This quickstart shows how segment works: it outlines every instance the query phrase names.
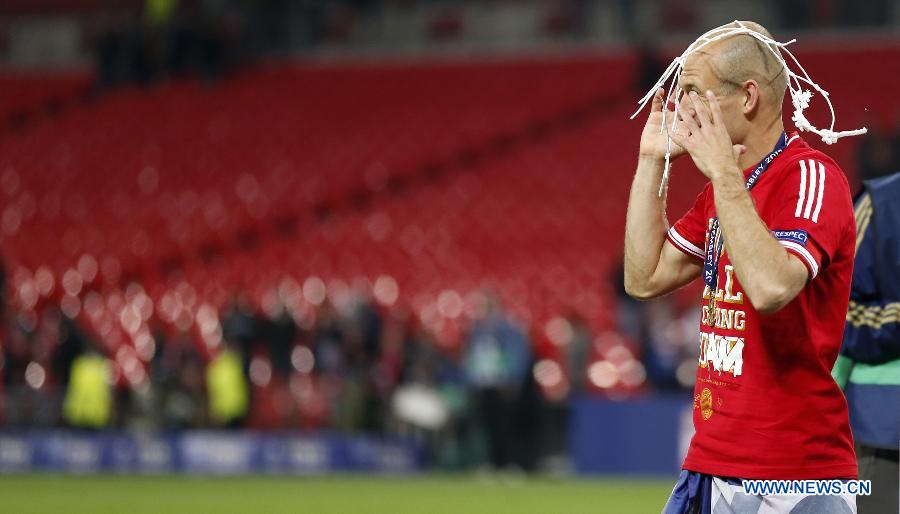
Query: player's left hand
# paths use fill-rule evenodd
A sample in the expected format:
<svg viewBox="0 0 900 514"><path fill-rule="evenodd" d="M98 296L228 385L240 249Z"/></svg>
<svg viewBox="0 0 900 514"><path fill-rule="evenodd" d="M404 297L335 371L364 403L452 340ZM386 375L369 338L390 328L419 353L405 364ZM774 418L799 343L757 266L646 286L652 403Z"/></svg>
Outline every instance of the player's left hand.
<svg viewBox="0 0 900 514"><path fill-rule="evenodd" d="M711 180L718 175L742 171L738 165L738 158L747 149L742 145L733 144L725 126L717 97L710 91L706 92L707 105L696 92L692 91L682 97L676 108L684 123L671 133L672 140L688 152L697 166L704 175Z"/></svg>

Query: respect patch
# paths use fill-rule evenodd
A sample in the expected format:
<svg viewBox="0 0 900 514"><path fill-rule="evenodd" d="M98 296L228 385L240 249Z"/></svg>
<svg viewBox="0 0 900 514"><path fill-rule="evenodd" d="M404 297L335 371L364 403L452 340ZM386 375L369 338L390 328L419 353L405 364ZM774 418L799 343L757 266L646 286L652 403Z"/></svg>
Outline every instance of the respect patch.
<svg viewBox="0 0 900 514"><path fill-rule="evenodd" d="M781 241L788 241L796 243L802 246L806 246L808 239L808 233L803 230L773 230L772 232L775 238Z"/></svg>

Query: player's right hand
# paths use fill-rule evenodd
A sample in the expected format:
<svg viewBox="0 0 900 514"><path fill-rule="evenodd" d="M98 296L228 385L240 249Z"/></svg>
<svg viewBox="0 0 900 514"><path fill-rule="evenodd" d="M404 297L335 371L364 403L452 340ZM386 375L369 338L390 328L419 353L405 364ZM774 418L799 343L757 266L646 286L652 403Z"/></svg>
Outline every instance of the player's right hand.
<svg viewBox="0 0 900 514"><path fill-rule="evenodd" d="M664 97L664 90L659 88L653 98L650 113L641 136L639 153L641 157L646 157L661 160L665 157L669 126L660 131L663 119ZM672 142L670 159L674 159L686 153L683 148ZM666 124L670 125L673 118L677 116L677 112L668 112L666 118ZM678 123L682 123L679 119Z"/></svg>

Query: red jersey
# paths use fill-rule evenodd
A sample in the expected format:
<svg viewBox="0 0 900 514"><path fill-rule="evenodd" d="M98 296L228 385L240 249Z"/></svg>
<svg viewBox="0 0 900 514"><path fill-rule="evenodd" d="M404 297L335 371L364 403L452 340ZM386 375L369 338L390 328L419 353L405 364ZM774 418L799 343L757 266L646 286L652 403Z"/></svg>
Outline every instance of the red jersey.
<svg viewBox="0 0 900 514"><path fill-rule="evenodd" d="M840 348L847 309L855 249L855 223L849 185L840 167L823 153L812 149L795 133L790 135L786 149L774 159L750 192L760 218L786 250L799 258L808 269L809 281L793 301L771 316L756 312L742 288L725 250L718 260L718 288L704 287L700 332L700 351L693 405L695 431L683 468L712 475L749 479L806 479L857 478L857 467L849 424L846 399L830 373ZM668 231L668 240L686 254L703 262L710 228L716 215L713 188L708 184L690 210ZM714 307L710 306L712 293L716 295Z"/></svg>

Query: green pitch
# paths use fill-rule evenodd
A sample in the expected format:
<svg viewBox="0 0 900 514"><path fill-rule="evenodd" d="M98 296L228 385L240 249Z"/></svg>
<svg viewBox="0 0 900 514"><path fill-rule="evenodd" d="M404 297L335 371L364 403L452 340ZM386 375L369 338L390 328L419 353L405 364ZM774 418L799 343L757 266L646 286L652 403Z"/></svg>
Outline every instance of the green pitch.
<svg viewBox="0 0 900 514"><path fill-rule="evenodd" d="M402 477L375 478L370 476L276 477L201 478L174 476L151 477L129 476L85 476L81 477L46 475L11 476L0 476L0 512L14 514L156 514L209 513L213 514L334 513L421 513L425 514L460 513L562 514L591 513L639 514L660 512L674 481L609 479L586 480L533 478L511 479L480 479L465 475L429 475L414 478Z"/></svg>

